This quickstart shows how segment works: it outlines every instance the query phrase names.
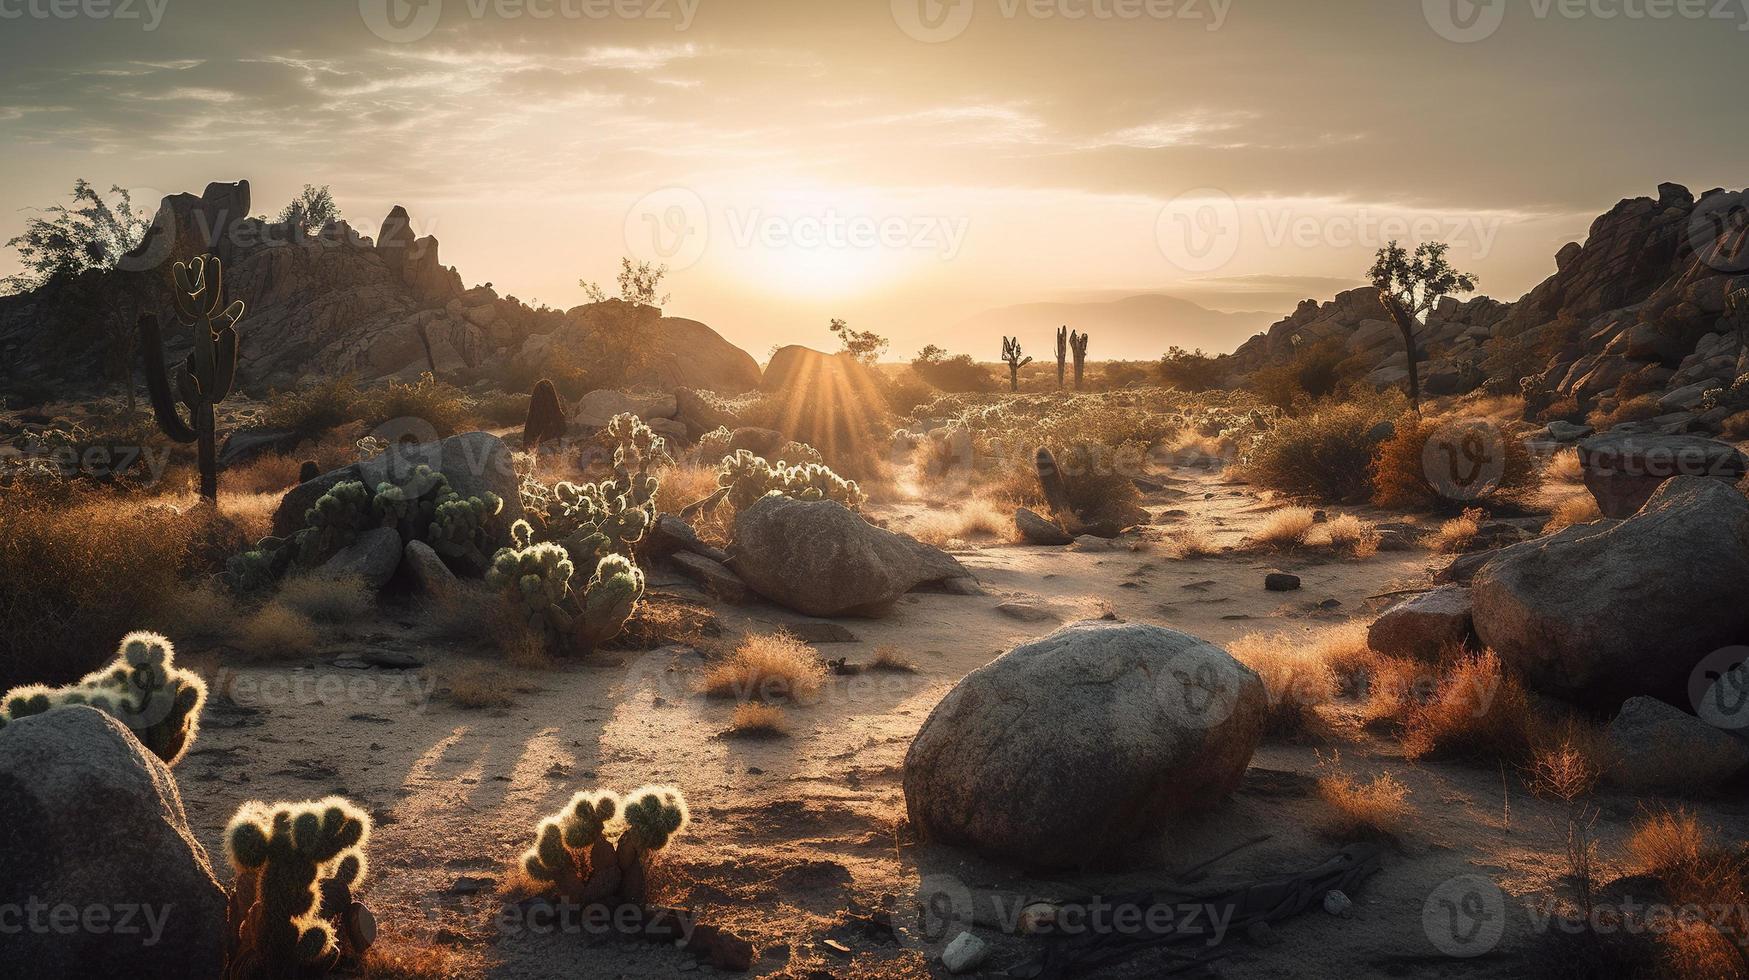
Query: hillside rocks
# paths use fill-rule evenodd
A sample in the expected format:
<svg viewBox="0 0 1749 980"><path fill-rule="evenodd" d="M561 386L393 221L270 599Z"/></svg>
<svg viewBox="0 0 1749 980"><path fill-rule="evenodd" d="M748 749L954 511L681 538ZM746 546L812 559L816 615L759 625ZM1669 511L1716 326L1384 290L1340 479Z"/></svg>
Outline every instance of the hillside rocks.
<svg viewBox="0 0 1749 980"><path fill-rule="evenodd" d="M681 387L732 395L757 389L762 374L752 356L730 343L702 322L681 318L659 317L650 328L648 356L626 379L626 383L668 391ZM557 348L588 351L594 333L612 327L614 318L634 315L623 301L611 299L601 303L578 306L558 314L552 327L524 335L509 360L521 368L539 372Z"/></svg>
<svg viewBox="0 0 1749 980"><path fill-rule="evenodd" d="M923 584L969 577L970 573L950 556L907 537L872 525L834 501L806 501L770 495L735 515L732 568L756 593L791 609L819 617L878 614L904 594Z"/></svg>
<svg viewBox="0 0 1749 980"><path fill-rule="evenodd" d="M1608 728L1610 776L1626 788L1638 792L1689 793L1711 791L1749 766L1749 742L1715 727L1696 717L1657 699L1642 696L1628 699Z"/></svg>
<svg viewBox="0 0 1749 980"><path fill-rule="evenodd" d="M222 971L226 898L199 843L190 831L172 772L108 714L76 705L15 721L0 732L0 798L5 800L5 819L0 820L0 876L7 902L17 902L4 944L8 975L20 977L125 976L147 978L218 977ZM45 903L36 914L43 926L28 928L29 902ZM69 908L74 916L72 926L63 925Z"/></svg>
<svg viewBox="0 0 1749 980"><path fill-rule="evenodd" d="M928 840L961 846L1029 866L1079 868L1122 853L1162 831L1161 823L1175 815L1216 807L1236 788L1261 737L1266 697L1260 678L1222 650L1195 637L1152 625L1081 622L1011 650L962 679L933 710L907 752L902 782L912 825Z"/></svg>
<svg viewBox="0 0 1749 980"><path fill-rule="evenodd" d="M1544 692L1600 707L1611 707L1634 695L1651 695L1678 703L1685 697L1692 669L1709 654L1749 636L1749 499L1721 481L1697 477L1678 477L1664 483L1637 514L1618 523L1571 527L1547 537L1513 546L1479 567L1471 586L1475 629L1482 642L1520 669L1529 684Z"/></svg>
<svg viewBox="0 0 1749 980"><path fill-rule="evenodd" d="M380 483L405 481L422 464L446 476L452 488L464 498L490 491L502 498L504 506L496 523L498 535L494 548L509 544L509 527L522 517L518 477L508 448L500 438L485 432L469 432L435 442L411 446L397 446L369 460L343 467L293 487L282 499L273 516L273 535L286 537L305 526L305 512L336 483L358 479L372 492Z"/></svg>
<svg viewBox="0 0 1749 980"><path fill-rule="evenodd" d="M1605 517L1624 518L1639 510L1665 480L1678 475L1719 479L1734 485L1749 471L1749 457L1728 444L1696 436L1640 434L1614 432L1582 441L1577 449L1585 480Z"/></svg>
<svg viewBox="0 0 1749 980"><path fill-rule="evenodd" d="M1463 645L1472 634L1472 605L1468 589L1455 585L1448 585L1398 603L1384 612L1368 630L1368 644L1371 649L1387 656L1428 661L1436 660L1442 652Z"/></svg>

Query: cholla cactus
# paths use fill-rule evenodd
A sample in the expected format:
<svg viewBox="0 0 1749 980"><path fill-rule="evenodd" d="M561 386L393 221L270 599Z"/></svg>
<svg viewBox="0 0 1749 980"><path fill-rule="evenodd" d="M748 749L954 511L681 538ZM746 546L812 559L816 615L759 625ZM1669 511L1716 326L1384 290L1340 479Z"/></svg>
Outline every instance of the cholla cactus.
<svg viewBox="0 0 1749 980"><path fill-rule="evenodd" d="M305 565L315 565L355 541L359 533L379 524L379 520L374 512L372 495L361 481L344 481L334 485L305 512L306 527L294 536L298 560Z"/></svg>
<svg viewBox="0 0 1749 980"><path fill-rule="evenodd" d="M575 571L574 565L564 548L551 542L531 543L532 531L526 522L519 521L512 529L512 538L519 546L499 550L494 556L486 579L490 586L505 593L508 600L521 608L530 627L543 632L557 645L572 630L573 616L569 608L570 583Z"/></svg>
<svg viewBox="0 0 1749 980"><path fill-rule="evenodd" d="M575 624L579 640L588 648L619 635L645 592L645 578L641 569L623 555L611 554L602 558L578 598L582 614Z"/></svg>
<svg viewBox="0 0 1749 980"><path fill-rule="evenodd" d="M10 721L71 705L86 705L109 714L131 730L142 744L168 765L176 765L198 734L199 717L207 694L205 684L198 675L175 666L172 642L159 634L141 631L126 635L118 648L116 662L89 674L73 684L58 688L36 685L15 688L0 699L0 715Z"/></svg>
<svg viewBox="0 0 1749 980"><path fill-rule="evenodd" d="M726 427L721 426L701 436L695 448L696 458L702 461L719 461L730 453L734 434Z"/></svg>
<svg viewBox="0 0 1749 980"><path fill-rule="evenodd" d="M490 540L489 521L503 510L503 500L493 493L486 492L480 496L464 498L454 494L437 504L427 532L431 546L443 557L463 561L477 569L487 566L490 562L485 549Z"/></svg>
<svg viewBox="0 0 1749 980"><path fill-rule="evenodd" d="M328 972L345 955L360 956L375 934L368 912L352 895L367 873L365 851L371 827L370 817L346 799L336 796L313 802L266 804L255 800L240 807L225 830L226 854L236 873L232 894L227 977L248 978Z"/></svg>
<svg viewBox="0 0 1749 980"><path fill-rule="evenodd" d="M718 486L728 488L730 503L738 509L744 509L766 496L776 494L807 500L834 500L854 511L859 510L866 497L856 482L845 480L824 464L814 463L792 466L780 461L774 465L746 450L740 450L723 460L718 472Z"/></svg>
<svg viewBox="0 0 1749 980"><path fill-rule="evenodd" d="M403 538L414 539L430 525L440 502L457 497L446 476L422 464L417 467L406 481L400 484L385 482L379 483L371 500L371 512L380 526L394 526L401 530Z"/></svg>
<svg viewBox="0 0 1749 980"><path fill-rule="evenodd" d="M608 791L578 792L559 813L540 821L532 847L522 855L521 868L536 882L549 886L555 895L586 905L611 899L642 906L647 898L647 875L651 858L687 827L690 817L682 791L670 786L644 786L621 799Z"/></svg>

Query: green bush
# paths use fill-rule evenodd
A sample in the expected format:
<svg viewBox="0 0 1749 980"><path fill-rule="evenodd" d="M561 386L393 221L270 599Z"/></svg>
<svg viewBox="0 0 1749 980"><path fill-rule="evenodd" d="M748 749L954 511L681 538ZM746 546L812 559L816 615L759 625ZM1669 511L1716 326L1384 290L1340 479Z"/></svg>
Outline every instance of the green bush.
<svg viewBox="0 0 1749 980"><path fill-rule="evenodd" d="M1342 502L1361 502L1372 496L1371 466L1380 444L1390 435L1390 424L1406 407L1400 395L1362 398L1340 403L1326 402L1299 412L1286 414L1256 435L1240 457L1240 470L1244 477L1256 484L1292 494Z"/></svg>

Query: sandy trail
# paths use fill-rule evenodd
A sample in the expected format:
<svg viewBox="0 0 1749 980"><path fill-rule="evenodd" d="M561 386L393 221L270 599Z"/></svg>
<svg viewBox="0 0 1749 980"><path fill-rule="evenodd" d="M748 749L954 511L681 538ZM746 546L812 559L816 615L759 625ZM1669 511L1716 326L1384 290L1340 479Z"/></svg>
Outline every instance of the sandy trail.
<svg viewBox="0 0 1749 980"><path fill-rule="evenodd" d="M389 936L435 942L465 973L520 978L591 976L655 977L708 969L676 950L585 935L555 933L501 914L491 883L468 895L467 877L503 882L536 823L579 789L665 782L683 786L696 814L692 831L672 847L670 899L754 940L763 951L754 973L802 976L907 976L942 970L928 959L941 945L909 932L894 942L843 911L910 906L923 879L949 874L975 892L1052 896L1131 891L1261 834L1270 838L1217 863L1202 886L1310 867L1335 852L1314 830L1325 811L1314 785L1319 759L1337 751L1357 775L1390 770L1406 783L1421 816L1345 919L1314 912L1278 928L1269 944L1234 942L1222 969L1239 976L1497 976L1518 973L1533 921L1522 910L1507 914L1505 938L1489 956L1452 961L1430 942L1423 909L1439 884L1461 874L1485 873L1522 898L1550 888L1564 842L1564 809L1523 795L1515 774L1458 765L1407 765L1395 743L1366 733L1336 712L1344 736L1324 746L1263 745L1235 799L1201 822L1167 829L1127 873L1040 879L903 837L900 768L910 737L951 684L1004 650L1074 619L1105 615L1174 627L1222 644L1254 631L1301 633L1377 612L1367 596L1421 584L1438 557L1421 550L1381 553L1361 561L1245 552L1181 561L1147 545L1138 551L1000 547L961 553L989 594L970 597L912 593L882 620L842 620L858 641L819 646L822 657L866 662L878 646L896 647L919 671L834 677L816 701L790 711L791 736L762 742L722 737L733 707L695 693L705 656L686 648L601 656L548 671L501 670L516 689L510 708L463 711L444 697L446 680L494 655L433 642L416 607L389 608L376 623L331 632L316 663L215 667L233 698L214 704L196 751L178 770L191 824L218 862L223 822L244 799L301 799L342 792L377 815L367 896ZM1186 511L1162 523L1203 523L1223 545L1238 545L1273 504L1215 474L1180 468L1147 503L1154 512ZM766 605L718 608L726 638L794 623L803 618ZM1604 795L1597 830L1606 860L1619 851L1635 801ZM367 651L411 653L425 664L412 670L334 668L335 657ZM1743 807L1708 805L1702 815L1739 837L1749 834ZM1022 942L984 933L999 949L988 968L1003 970L1026 953ZM1165 961L1146 954L1101 976L1155 976ZM1302 576L1302 591L1267 593L1262 577L1275 568ZM1035 605L1041 619L1023 622L996 610L1005 601ZM914 502L883 509L897 530L922 509Z"/></svg>

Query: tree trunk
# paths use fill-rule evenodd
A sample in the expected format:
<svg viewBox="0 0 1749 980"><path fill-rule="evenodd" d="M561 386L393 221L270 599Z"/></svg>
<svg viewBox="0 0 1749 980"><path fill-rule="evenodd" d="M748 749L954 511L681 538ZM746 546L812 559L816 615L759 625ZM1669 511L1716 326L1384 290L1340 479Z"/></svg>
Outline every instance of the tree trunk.
<svg viewBox="0 0 1749 980"><path fill-rule="evenodd" d="M1416 349L1415 334L1416 321L1395 297L1381 293L1381 297L1403 335L1407 364L1407 389L1412 408L1416 413L1420 413L1420 395L1418 371L1418 358Z"/></svg>

